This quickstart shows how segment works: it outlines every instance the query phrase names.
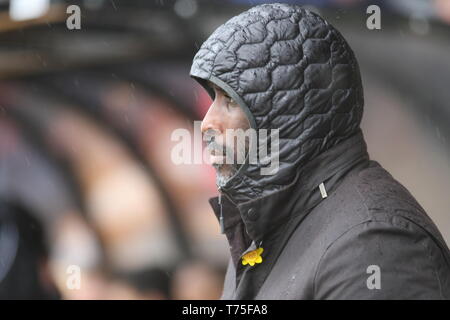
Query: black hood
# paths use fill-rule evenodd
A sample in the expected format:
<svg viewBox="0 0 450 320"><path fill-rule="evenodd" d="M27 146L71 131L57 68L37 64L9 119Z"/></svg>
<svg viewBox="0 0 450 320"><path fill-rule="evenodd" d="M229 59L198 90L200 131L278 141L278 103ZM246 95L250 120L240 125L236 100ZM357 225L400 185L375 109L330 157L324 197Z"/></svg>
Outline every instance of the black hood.
<svg viewBox="0 0 450 320"><path fill-rule="evenodd" d="M245 111L254 129L279 129L279 171L273 175L261 175L261 164L246 163L227 183L222 189L237 205L276 193L297 180L303 167L312 159L356 133L359 129L363 111L363 92L358 64L352 51L340 33L321 17L299 6L275 3L256 6L232 18L217 29L203 44L194 58L190 73L208 92L214 100L214 93L206 84L206 80L216 84L231 96Z"/></svg>

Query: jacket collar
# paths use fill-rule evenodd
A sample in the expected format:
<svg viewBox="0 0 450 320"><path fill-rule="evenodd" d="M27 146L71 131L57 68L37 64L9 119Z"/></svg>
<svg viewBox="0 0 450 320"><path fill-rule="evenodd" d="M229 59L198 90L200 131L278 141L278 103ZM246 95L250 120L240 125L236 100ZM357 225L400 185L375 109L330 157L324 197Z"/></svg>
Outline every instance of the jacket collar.
<svg viewBox="0 0 450 320"><path fill-rule="evenodd" d="M226 233L229 241L232 236L233 228L243 221L248 236L257 243L261 242L267 233L276 229L296 215L306 214L309 208L316 206L324 198L319 186L323 182L327 195L331 194L343 176L359 163L366 163L369 159L367 148L361 128L355 134L312 159L296 172L296 176L292 183L279 191L241 204L236 205L225 196L221 196L224 233ZM219 197L213 197L209 201L220 223L220 210Z"/></svg>

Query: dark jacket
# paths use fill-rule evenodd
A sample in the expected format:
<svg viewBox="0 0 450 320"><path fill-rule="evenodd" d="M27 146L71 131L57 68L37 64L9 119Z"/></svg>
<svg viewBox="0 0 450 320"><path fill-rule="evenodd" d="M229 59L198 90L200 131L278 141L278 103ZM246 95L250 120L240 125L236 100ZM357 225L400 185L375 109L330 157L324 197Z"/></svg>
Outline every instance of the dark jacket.
<svg viewBox="0 0 450 320"><path fill-rule="evenodd" d="M261 175L262 164L247 163L220 189L221 198L211 198L210 202L218 218L222 211L226 237L229 241L231 256L227 271L222 299L408 299L421 298L450 299L450 251L435 225L410 193L375 161L369 159L360 124L363 111L363 92L358 64L352 51L339 32L319 16L297 6L282 4L265 4L253 8L233 18L217 29L203 44L194 59L190 75L206 88L213 99L215 94L204 84L207 79L222 88L244 109L254 129L279 129L279 171L272 175ZM253 266L241 264L242 255L263 246L262 263Z"/></svg>

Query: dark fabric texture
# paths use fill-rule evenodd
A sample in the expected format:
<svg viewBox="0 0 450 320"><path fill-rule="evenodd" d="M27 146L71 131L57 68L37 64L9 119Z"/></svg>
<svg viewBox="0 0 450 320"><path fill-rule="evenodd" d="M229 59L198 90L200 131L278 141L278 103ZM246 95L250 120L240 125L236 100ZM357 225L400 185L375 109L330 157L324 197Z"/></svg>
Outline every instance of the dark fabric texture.
<svg viewBox="0 0 450 320"><path fill-rule="evenodd" d="M206 81L213 82L229 94L245 110L253 129L279 129L279 170L273 175L261 175L262 164L247 163L221 188L225 233L230 244L231 257L225 281L223 299L355 299L450 298L450 257L449 250L437 228L411 194L375 161L370 160L360 125L363 109L363 90L358 65L354 54L340 33L322 18L298 6L285 4L267 4L254 7L223 24L205 41L194 58L190 73L214 97ZM259 246L264 247L263 262L253 267L241 264L241 255ZM367 283L369 276L367 267L378 266L381 273L381 289L370 289ZM209 200L218 218L221 209L216 197ZM319 189L322 182L328 197L323 197Z"/></svg>

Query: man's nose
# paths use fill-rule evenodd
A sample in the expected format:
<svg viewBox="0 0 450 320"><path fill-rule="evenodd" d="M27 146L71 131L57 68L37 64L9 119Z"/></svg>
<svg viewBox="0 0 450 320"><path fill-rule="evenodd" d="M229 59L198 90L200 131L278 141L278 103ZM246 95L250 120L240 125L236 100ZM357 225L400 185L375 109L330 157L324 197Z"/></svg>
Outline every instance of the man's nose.
<svg viewBox="0 0 450 320"><path fill-rule="evenodd" d="M221 133L223 132L223 116L220 111L220 109L217 103L218 102L213 102L213 103L208 110L203 120L202 121L201 128L201 132L204 133L208 130L212 130L217 131Z"/></svg>

